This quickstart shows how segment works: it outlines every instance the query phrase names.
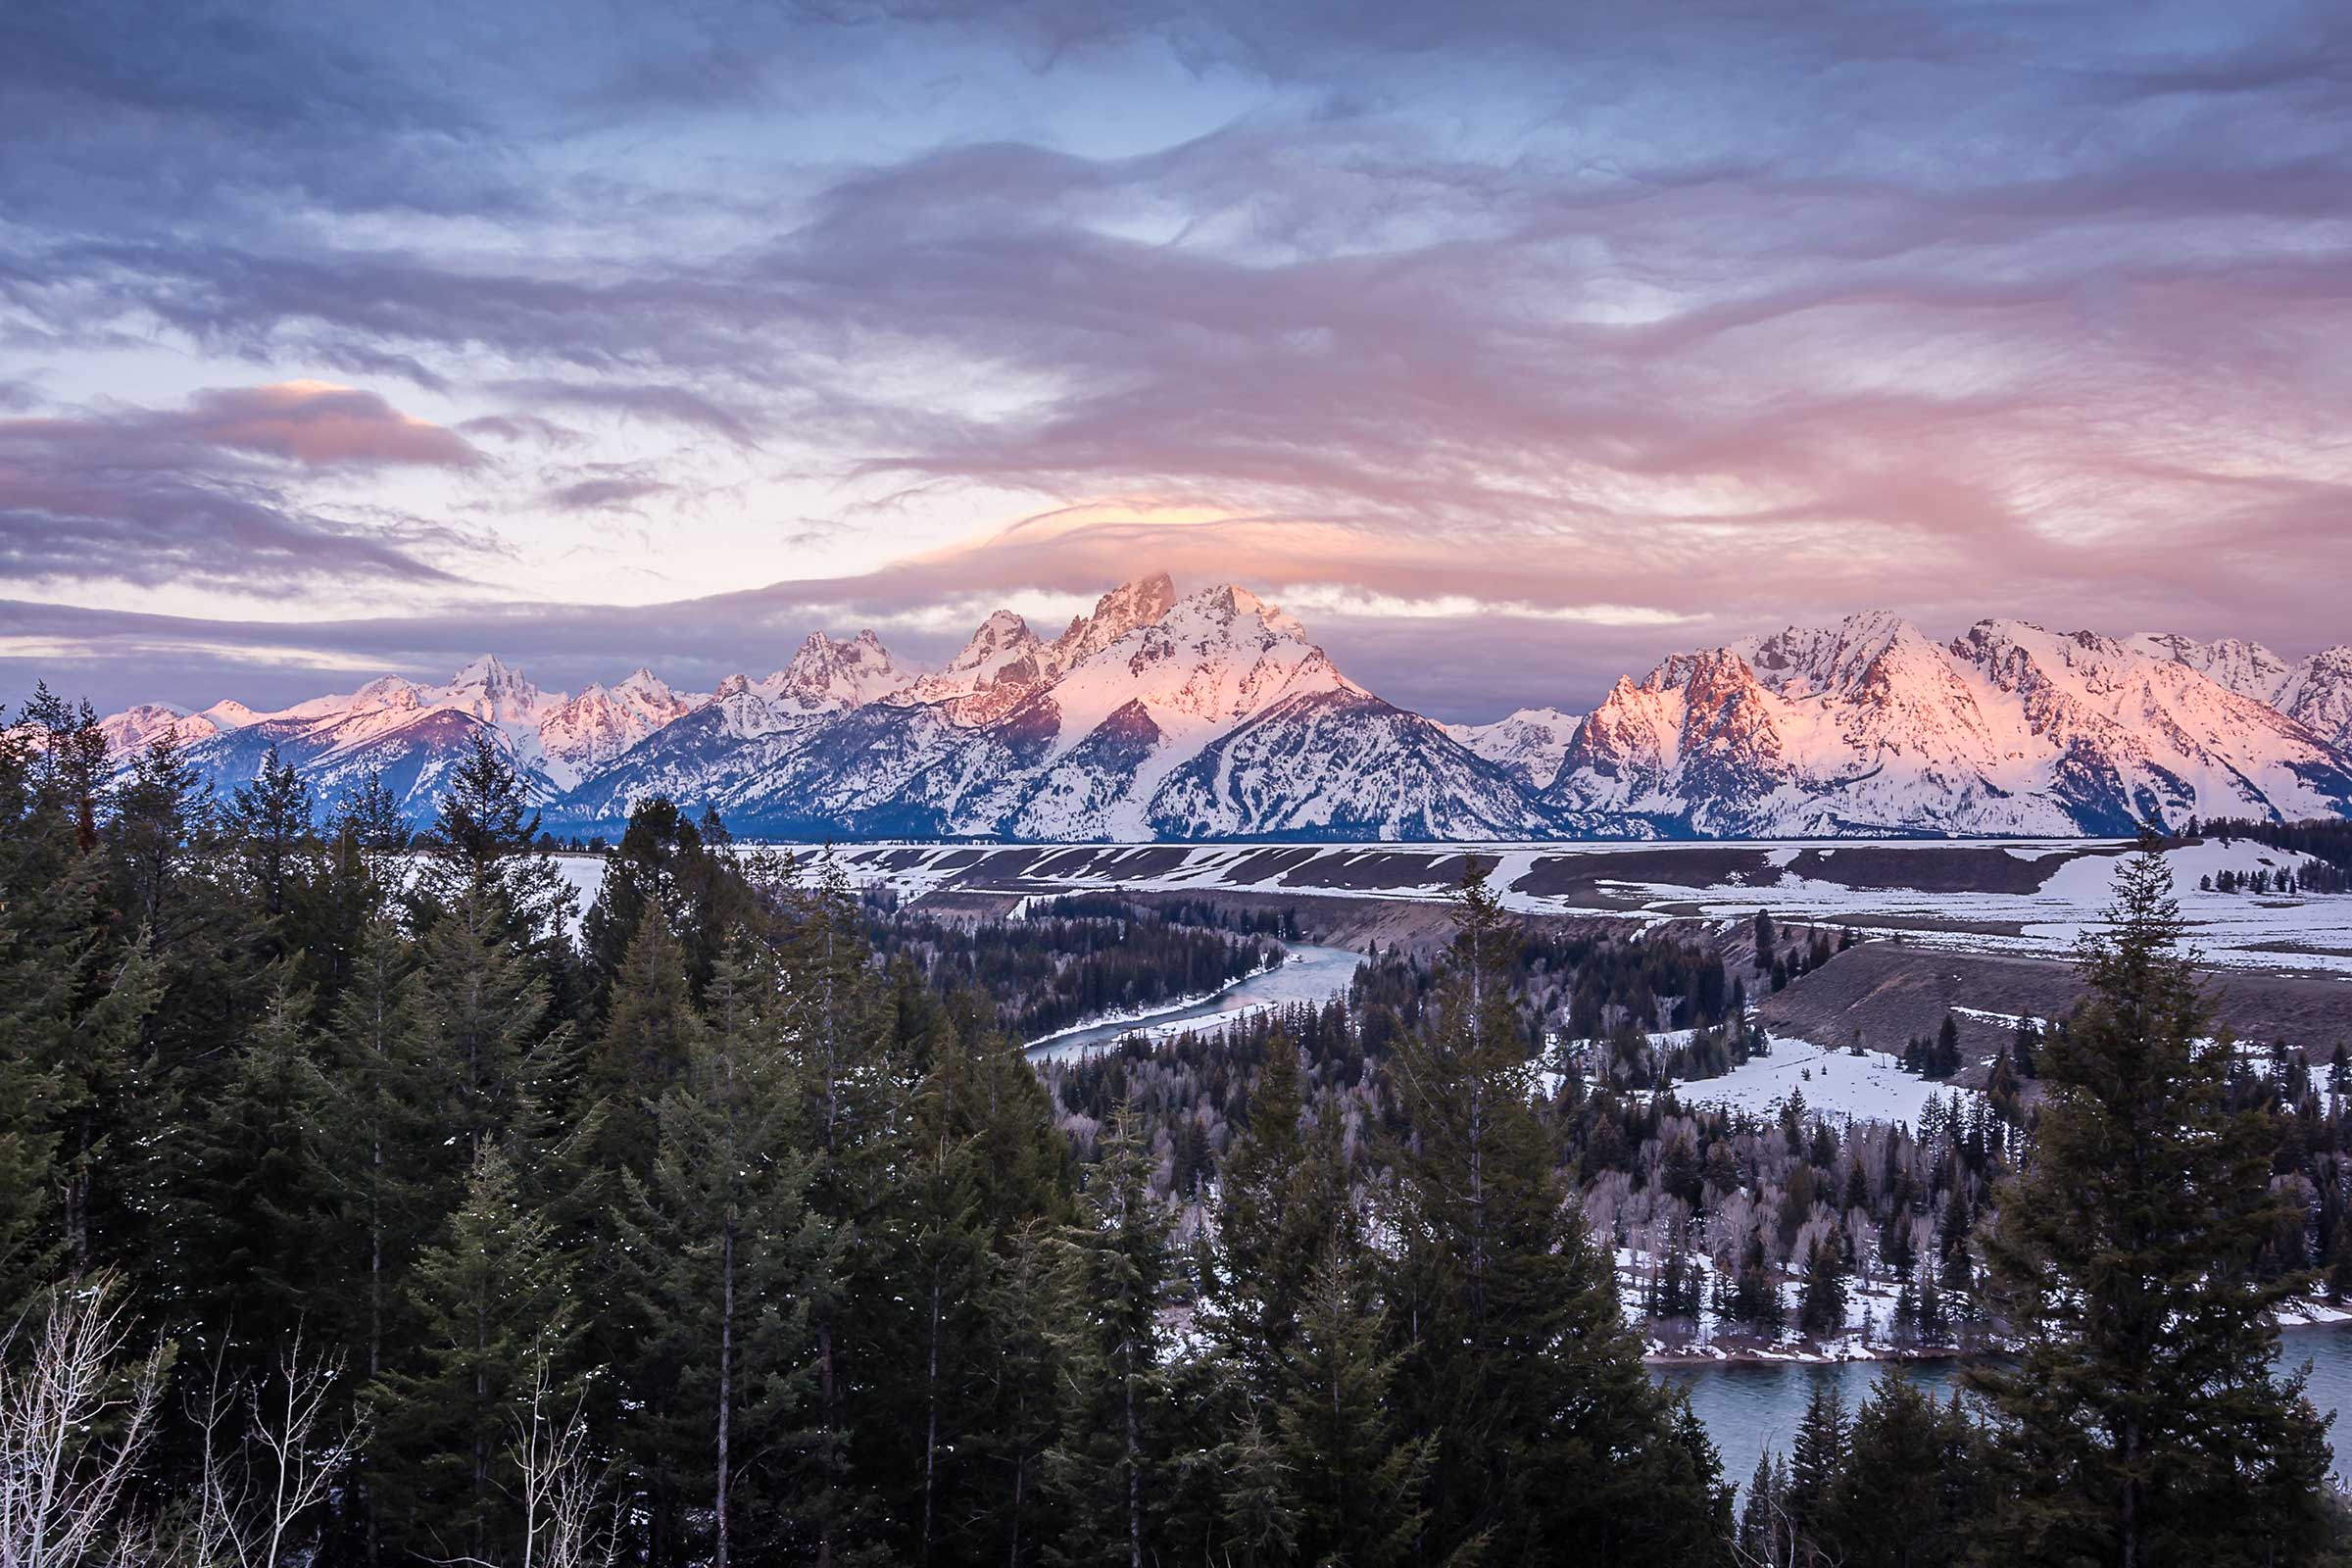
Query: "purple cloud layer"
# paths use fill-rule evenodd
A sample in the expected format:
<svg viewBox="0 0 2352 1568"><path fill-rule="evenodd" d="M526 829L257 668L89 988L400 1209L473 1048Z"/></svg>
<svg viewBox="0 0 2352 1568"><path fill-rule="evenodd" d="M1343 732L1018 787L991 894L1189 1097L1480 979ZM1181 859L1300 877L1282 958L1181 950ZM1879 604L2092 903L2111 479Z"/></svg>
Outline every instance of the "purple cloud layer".
<svg viewBox="0 0 2352 1568"><path fill-rule="evenodd" d="M1945 633L1983 614L2257 636L2292 653L2342 640L2352 563L2344 420L2352 354L2352 10L2316 2L1895 7L1833 0L1618 8L1373 4L922 5L408 8L355 27L299 9L32 5L0 17L0 589L10 619L81 647L87 684L129 696L161 642L223 649L214 674L251 680L251 649L277 648L266 678L319 684L302 653L441 662L489 646L564 685L647 659L686 679L771 663L817 620L898 622L910 649L954 638L921 612L1030 592L1091 593L1146 564L1309 594L1334 654L1385 695L1454 717L1584 702L1668 649L1884 605ZM417 466L506 485L513 507L588 542L617 514L641 526L648 556L694 548L702 450L840 487L835 530L871 539L974 495L1015 496L1000 533L889 570L642 611L549 605L437 553L427 525L317 505L337 477ZM449 611L411 621L170 627L33 601L64 573L124 581L432 585L457 570ZM44 372L125 343L164 342L253 374L194 399L58 409ZM283 403L299 367L362 384ZM629 452L577 451L586 420L615 421ZM471 413L430 425L399 412L420 396Z"/></svg>

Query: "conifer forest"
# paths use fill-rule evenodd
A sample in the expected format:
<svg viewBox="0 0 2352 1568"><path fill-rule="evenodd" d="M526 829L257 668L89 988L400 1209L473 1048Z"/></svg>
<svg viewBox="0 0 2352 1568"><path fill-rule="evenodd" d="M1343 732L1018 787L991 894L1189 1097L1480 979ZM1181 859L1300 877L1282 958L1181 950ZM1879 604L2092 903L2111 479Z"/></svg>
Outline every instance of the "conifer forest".
<svg viewBox="0 0 2352 1568"><path fill-rule="evenodd" d="M1675 1090L1769 1051L1749 999L1832 959L1849 935L1757 920L1737 962L1700 942L1539 927L1467 877L1440 946L1371 945L1348 994L1218 1029L1032 1064L1023 1043L1085 1018L1200 993L1279 963L1296 915L1095 895L1034 902L1018 920L950 920L851 885L822 854L734 843L717 816L642 803L581 907L507 758L477 741L418 821L375 780L326 801L281 762L223 794L201 784L167 734L119 774L89 714L41 695L0 740L0 1556L15 1564L952 1565L1765 1565L1787 1568L2322 1563L2347 1550L2325 1420L2278 1353L2279 1303L2352 1293L2345 1126L2322 1066L2282 1048L2261 1072L2214 1026L2160 858L2123 860L2110 918L2082 947L2083 1004L2002 1051L1989 1092L1905 1126L1685 1106ZM1893 1292L1901 1345L1969 1352L1961 1395L1928 1396L1895 1360L1856 1403L1824 1394L1752 1475L1727 1475L1704 1426L1642 1360L1661 1324L1832 1336L1871 1284ZM1933 1079L1957 1064L1949 1034L1908 1042L1907 1067Z"/></svg>

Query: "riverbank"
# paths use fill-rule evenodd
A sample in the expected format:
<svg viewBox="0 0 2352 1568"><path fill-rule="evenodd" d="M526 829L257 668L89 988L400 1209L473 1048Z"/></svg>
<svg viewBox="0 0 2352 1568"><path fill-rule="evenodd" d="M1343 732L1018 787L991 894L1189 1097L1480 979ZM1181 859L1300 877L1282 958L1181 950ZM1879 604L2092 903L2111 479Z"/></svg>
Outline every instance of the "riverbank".
<svg viewBox="0 0 2352 1568"><path fill-rule="evenodd" d="M1290 956L1286 948L1273 963L1254 968L1214 990L1167 1000L1149 1007L1118 1009L1081 1019L1048 1035L1027 1042L1022 1049L1026 1054L1077 1036L1108 1028L1145 1024L1218 1000L1248 982L1277 970Z"/></svg>
<svg viewBox="0 0 2352 1568"><path fill-rule="evenodd" d="M1034 1063L1065 1060L1116 1046L1135 1034L1153 1040L1228 1027L1261 1012L1294 1004L1320 1005L1348 992L1362 956L1347 950L1304 943L1284 944L1284 961L1256 971L1201 1000L1164 1005L1142 1015L1071 1027L1024 1048L1024 1054Z"/></svg>
<svg viewBox="0 0 2352 1568"><path fill-rule="evenodd" d="M1968 1345L1901 1346L1869 1344L1858 1339L1836 1339L1825 1344L1800 1338L1768 1342L1736 1335L1718 1336L1700 1344L1675 1343L1646 1334L1642 1361L1649 1366L1670 1367L1748 1365L1829 1365L1886 1362L1940 1362L2001 1352L2002 1345L1990 1335ZM2352 1323L2352 1302L2333 1304L2314 1299L2292 1301L2278 1317L2280 1333L2340 1328ZM1637 1323L1637 1329L1644 1332L1653 1325Z"/></svg>

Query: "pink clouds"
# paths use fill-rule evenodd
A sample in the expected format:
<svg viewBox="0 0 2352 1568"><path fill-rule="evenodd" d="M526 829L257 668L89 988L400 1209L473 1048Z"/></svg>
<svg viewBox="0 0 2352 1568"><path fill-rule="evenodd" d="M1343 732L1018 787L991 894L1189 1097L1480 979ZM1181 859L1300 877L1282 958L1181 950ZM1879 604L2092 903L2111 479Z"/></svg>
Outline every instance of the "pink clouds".
<svg viewBox="0 0 2352 1568"><path fill-rule="evenodd" d="M457 432L400 413L377 393L305 379L244 388L213 389L197 392L181 421L190 438L221 446L292 460L312 467L351 465L417 465L464 467L480 463L480 455Z"/></svg>

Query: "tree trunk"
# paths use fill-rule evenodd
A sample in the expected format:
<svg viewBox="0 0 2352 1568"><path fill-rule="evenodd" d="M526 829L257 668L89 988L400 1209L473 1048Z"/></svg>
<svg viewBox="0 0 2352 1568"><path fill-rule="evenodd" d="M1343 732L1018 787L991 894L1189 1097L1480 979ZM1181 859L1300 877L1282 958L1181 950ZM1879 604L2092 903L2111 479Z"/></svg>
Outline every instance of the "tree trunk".
<svg viewBox="0 0 2352 1568"><path fill-rule="evenodd" d="M827 1491L830 1494L837 1477L833 1449L837 1433L837 1388L830 1325L820 1322L817 1328L820 1392L824 1425L822 1430L823 1455L821 1467ZM816 1568L831 1568L834 1556L834 1519L829 1497L821 1518Z"/></svg>
<svg viewBox="0 0 2352 1568"><path fill-rule="evenodd" d="M730 1545L729 1494L730 1474L732 1317L735 1290L735 1224L731 1210L725 1221L722 1237L722 1308L718 1375L717 1439L715 1498L716 1568L728 1568Z"/></svg>
<svg viewBox="0 0 2352 1568"><path fill-rule="evenodd" d="M1127 1512L1130 1548L1130 1568L1144 1568L1140 1509L1139 1428L1133 1370L1133 1341L1131 1337L1121 1347L1125 1423Z"/></svg>
<svg viewBox="0 0 2352 1568"><path fill-rule="evenodd" d="M924 1491L920 1560L927 1564L930 1558L934 1529L939 1414L939 1372L942 1292L938 1266L935 1261L931 1292L927 1382L927 1423L924 1464Z"/></svg>

